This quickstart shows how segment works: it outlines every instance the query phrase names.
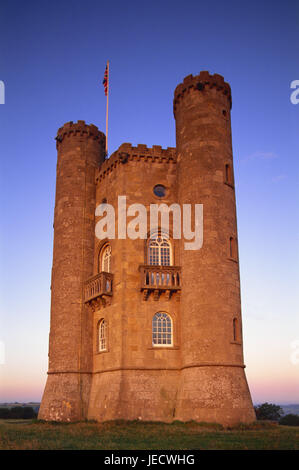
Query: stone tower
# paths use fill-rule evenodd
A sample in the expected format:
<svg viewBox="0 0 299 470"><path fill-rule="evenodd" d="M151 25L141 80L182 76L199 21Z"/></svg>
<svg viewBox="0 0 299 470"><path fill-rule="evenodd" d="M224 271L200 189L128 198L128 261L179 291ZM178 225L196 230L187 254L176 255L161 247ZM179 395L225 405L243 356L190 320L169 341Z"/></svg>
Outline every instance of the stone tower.
<svg viewBox="0 0 299 470"><path fill-rule="evenodd" d="M239 274L236 210L233 167L230 112L232 100L230 86L217 74L211 76L208 72L202 72L197 76L189 76L175 89L174 104L174 113L176 121L176 132L178 175L178 192L180 204L196 202L203 203L203 247L196 251L181 250L182 285L181 302L181 384L179 390L177 408L178 418L184 421L192 419L218 422L253 421L254 415L250 395L244 372L241 319L240 283Z"/></svg>
<svg viewBox="0 0 299 470"><path fill-rule="evenodd" d="M69 122L59 129L56 137L58 156L57 162L56 191L54 218L54 238L51 295L51 324L49 342L49 364L48 377L39 413L39 419L70 421L82 419L87 414L92 367L92 346L90 339L92 332L92 322L90 316L86 315L83 293L83 282L93 274L94 240L95 186L94 182L95 171L104 159L105 145L105 136L93 125L87 126L83 120L75 124Z"/></svg>
<svg viewBox="0 0 299 470"><path fill-rule="evenodd" d="M225 424L254 421L255 416L244 372L236 214L230 120L231 96L230 88L221 76L202 72L197 77L189 76L175 90L174 105L177 147L164 149L154 146L123 144L108 160L104 159L105 136L94 126L88 126L82 121L67 124L58 130L57 143L58 155L54 234L50 344L49 349L49 374L39 414L40 419L64 421L86 419L107 420L116 419L213 421ZM118 224L125 216L125 207L131 207L129 222L134 215L133 204L142 204L148 213L152 204L203 204L203 247L199 250L185 251L185 239L176 239L171 232L167 235L161 222L156 233L147 232L146 237L131 239L118 229ZM115 238L98 239L95 235L95 207L106 202L115 208L117 230ZM123 210L119 205L119 196L122 196Z"/></svg>

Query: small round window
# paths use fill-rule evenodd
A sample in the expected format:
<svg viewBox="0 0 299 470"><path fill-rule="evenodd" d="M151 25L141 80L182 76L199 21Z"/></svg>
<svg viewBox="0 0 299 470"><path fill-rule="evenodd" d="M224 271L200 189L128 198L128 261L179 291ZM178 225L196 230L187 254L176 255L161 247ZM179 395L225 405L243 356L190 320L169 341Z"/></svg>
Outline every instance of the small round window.
<svg viewBox="0 0 299 470"><path fill-rule="evenodd" d="M153 190L154 194L158 197L161 197L159 198L165 197L166 193L166 189L165 186L159 184L157 185L153 188Z"/></svg>

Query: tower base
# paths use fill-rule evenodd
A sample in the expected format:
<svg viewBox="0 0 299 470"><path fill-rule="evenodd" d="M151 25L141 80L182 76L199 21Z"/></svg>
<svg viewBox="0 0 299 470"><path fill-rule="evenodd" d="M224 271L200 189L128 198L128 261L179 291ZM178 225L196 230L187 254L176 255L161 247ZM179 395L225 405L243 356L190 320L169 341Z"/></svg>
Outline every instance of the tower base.
<svg viewBox="0 0 299 470"><path fill-rule="evenodd" d="M186 421L193 420L199 422L212 422L221 424L225 426L234 425L240 423L249 423L256 420L255 414L243 366L202 366L186 368L181 371L181 376L175 418L181 421Z"/></svg>
<svg viewBox="0 0 299 470"><path fill-rule="evenodd" d="M98 421L104 421L120 419L125 420L156 421L171 422L175 420L217 423L227 426L241 423L249 423L256 420L243 366L205 366L188 368L181 370L127 370L109 371L93 375L88 415L88 419L94 419Z"/></svg>
<svg viewBox="0 0 299 470"><path fill-rule="evenodd" d="M155 421L171 422L175 413L175 407L179 374L178 370L154 370L129 369L99 373L94 375L92 384L88 418L103 421L119 419L126 420Z"/></svg>
<svg viewBox="0 0 299 470"><path fill-rule="evenodd" d="M69 373L52 373L48 375L47 381L38 415L38 419L49 421L68 422L80 421L87 418L87 413L90 389L91 381L91 374Z"/></svg>

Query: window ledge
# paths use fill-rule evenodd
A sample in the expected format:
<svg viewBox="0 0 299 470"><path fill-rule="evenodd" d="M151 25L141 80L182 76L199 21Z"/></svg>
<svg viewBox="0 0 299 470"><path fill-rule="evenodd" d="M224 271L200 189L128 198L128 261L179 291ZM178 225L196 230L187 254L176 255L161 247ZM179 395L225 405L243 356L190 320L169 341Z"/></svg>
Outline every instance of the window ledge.
<svg viewBox="0 0 299 470"><path fill-rule="evenodd" d="M241 345L243 344L239 341L231 341L230 344L234 344L242 346Z"/></svg>
<svg viewBox="0 0 299 470"><path fill-rule="evenodd" d="M180 349L179 346L175 345L176 346L162 346L158 345L160 346L153 346L146 348L149 350L178 350Z"/></svg>
<svg viewBox="0 0 299 470"><path fill-rule="evenodd" d="M102 351L98 351L94 354L96 355L99 355L104 354L109 352L109 349L107 349Z"/></svg>
<svg viewBox="0 0 299 470"><path fill-rule="evenodd" d="M227 259L236 263L238 263L238 259L232 258L233 257L228 257Z"/></svg>

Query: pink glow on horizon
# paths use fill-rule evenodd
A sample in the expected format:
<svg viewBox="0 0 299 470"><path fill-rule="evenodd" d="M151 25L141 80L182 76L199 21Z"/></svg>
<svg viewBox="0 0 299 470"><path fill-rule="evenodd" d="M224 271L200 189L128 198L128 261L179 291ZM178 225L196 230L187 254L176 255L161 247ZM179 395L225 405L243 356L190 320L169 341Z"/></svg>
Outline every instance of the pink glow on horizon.
<svg viewBox="0 0 299 470"><path fill-rule="evenodd" d="M299 373L297 377L289 378L286 380L280 377L267 376L261 377L248 377L247 373L247 378L253 402L255 404L266 402L281 404L292 404L299 403ZM0 402L40 402L41 400L46 380L46 375L33 377L28 377L28 382L25 376L17 378L12 376L5 381L1 380L0 397Z"/></svg>
<svg viewBox="0 0 299 470"><path fill-rule="evenodd" d="M299 378L297 383L291 382L284 382L273 380L258 381L251 385L250 388L253 403L262 403L266 402L282 404L297 404L299 401Z"/></svg>

